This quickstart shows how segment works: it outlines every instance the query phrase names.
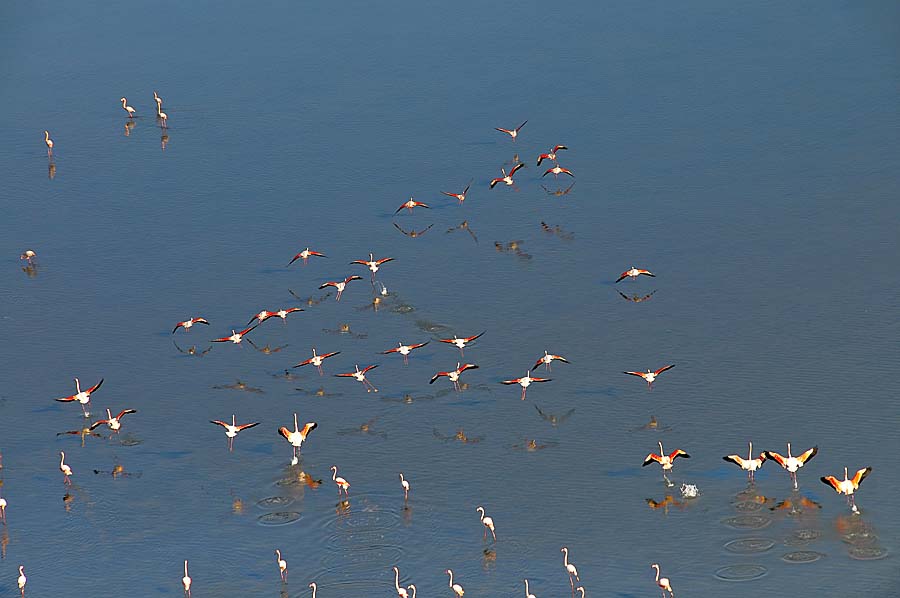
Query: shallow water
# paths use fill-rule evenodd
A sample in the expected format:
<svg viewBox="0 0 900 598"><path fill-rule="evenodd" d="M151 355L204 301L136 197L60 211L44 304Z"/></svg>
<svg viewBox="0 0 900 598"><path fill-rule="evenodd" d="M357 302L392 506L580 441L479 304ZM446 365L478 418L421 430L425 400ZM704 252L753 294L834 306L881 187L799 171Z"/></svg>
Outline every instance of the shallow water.
<svg viewBox="0 0 900 598"><path fill-rule="evenodd" d="M898 7L891 3L727 6L708 2L486 8L477 2L308 5L280 2L261 12L207 2L122 4L41 2L10 5L0 41L4 119L0 310L6 342L0 345L1 494L10 501L0 576L13 591L17 565L25 564L30 593L180 594L181 560L190 558L194 597L280 593L274 548L289 562L288 596L304 595L314 579L323 598L392 591L392 565L424 595L449 595L447 567L472 596L521 592L525 576L537 596L570 593L558 548L567 544L589 595L653 596L651 562L659 562L677 592L698 596L853 594L887 595L898 579L897 463L882 452L897 447L897 244ZM742 473L720 456L745 452L747 439L759 450L819 446L819 455L800 471L800 494L792 494L788 476L768 462L749 493ZM55 435L83 426L79 407L51 400L70 393L74 375L88 384L106 380L92 400L94 413L132 407L118 438ZM698 484L701 496L687 501L641 461L659 441L692 454L675 465L672 481ZM205 342L243 327L253 313L295 304L307 311L263 324L247 338L278 353ZM868 465L874 468L859 492L860 517L816 478ZM488 332L465 352L467 390L456 394L445 378L428 385L433 372L454 368L460 353L435 339ZM519 401L519 388L497 382L522 375L546 349L569 358ZM290 467L290 448L276 432L294 413L319 424L304 446L301 467ZM376 312L365 268L346 265L371 253L396 257L377 276L391 293ZM542 178L534 157L558 142L575 182ZM302 303L292 295L320 297L319 284L358 272L340 302ZM231 415L262 425L240 433L230 454L222 430L206 422ZM516 175L517 190L487 184L517 153L528 166ZM331 374L370 364L377 395ZM309 367L289 369L313 348L342 353L325 363L325 378ZM653 387L619 372L676 363ZM152 90L160 92L169 120L165 151L153 114ZM351 483L349 504L340 503L329 475L333 463ZM406 365L383 349L431 339ZM495 519L499 542L482 542L478 504ZM631 264L652 269L657 278L612 283ZM203 314L213 325L169 334L176 320ZM29 247L38 253L36 276L24 274L15 257ZM56 468L61 449L76 474L67 493ZM307 245L330 256L283 266ZM52 180L41 138L46 128L55 140ZM139 113L131 129L117 99L124 94ZM392 214L411 195L432 209ZM528 119L516 144L492 127L514 127ZM402 470L414 488L406 510L397 475ZM438 192L460 190L474 180L464 206ZM117 583L98 586L95 577L112 571ZM220 388L240 381L262 393Z"/></svg>

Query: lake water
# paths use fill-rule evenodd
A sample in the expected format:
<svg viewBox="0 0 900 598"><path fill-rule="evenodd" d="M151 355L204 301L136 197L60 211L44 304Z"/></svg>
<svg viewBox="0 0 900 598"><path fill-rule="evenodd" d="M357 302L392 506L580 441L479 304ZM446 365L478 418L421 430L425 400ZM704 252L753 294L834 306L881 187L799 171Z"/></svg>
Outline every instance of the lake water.
<svg viewBox="0 0 900 598"><path fill-rule="evenodd" d="M900 7L895 3L578 2L527 6L456 2L222 4L211 2L20 2L4 7L0 39L0 99L3 109L0 311L5 341L0 346L0 492L9 502L7 526L0 526L2 596L14 596L18 564L25 564L29 595L181 595L182 560L190 559L194 596L307 595L314 580L322 598L393 593L393 565L426 596L452 596L444 569L473 596L518 595L527 577L537 597L570 594L559 547L567 545L588 596L654 596L652 563L658 562L679 596L892 596L899 581L898 449L898 257ZM819 447L792 494L788 474L767 462L749 493L746 476L720 457L746 451L750 439L756 450ZM84 425L79 406L52 401L71 393L75 375L87 385L106 380L91 400L94 414L134 407L117 436L58 435ZM690 452L669 477L699 486L701 496L687 500L642 461L658 442ZM839 472L873 466L858 495L859 515L817 477ZM498 383L522 375L545 350L567 357L521 401L519 388ZM482 333L463 359L481 367L463 374L463 393L432 374L457 367L459 351L435 339ZM241 346L206 342L244 327L252 313L299 305L307 311L263 323ZM277 427L291 423L317 421L296 468ZM390 292L375 311L368 271L348 261L393 256L376 277ZM207 422L232 415L262 424L240 434L230 454L222 429ZM568 146L558 160L576 175L555 180L535 158L557 143ZM353 273L364 278L314 306L318 285ZM334 374L372 363L377 394ZM314 348L340 352L319 374L311 367L290 369ZM517 156L528 166L516 173L516 188L487 186ZM328 469L335 463L351 484L349 503L340 503ZM653 385L620 372L677 364ZM398 343L426 342L405 367L400 356L378 354ZM494 518L499 542L483 542L478 505ZM202 314L212 324L170 334L175 322ZM289 564L289 583L282 587L273 555L278 547ZM75 472L68 491L57 468L60 449ZM156 126L153 90L162 96L169 130ZM612 282L632 264L658 276ZM38 254L36 270L24 272L17 256L29 247ZM284 266L306 246L330 256ZM432 207L393 215L410 196ZM495 130L528 121L516 142ZM407 509L398 481L401 470L413 485ZM440 191L460 191L474 181L463 206ZM46 128L55 142L51 167L41 139ZM124 96L138 113L131 124L117 99ZM263 392L225 388L240 381Z"/></svg>

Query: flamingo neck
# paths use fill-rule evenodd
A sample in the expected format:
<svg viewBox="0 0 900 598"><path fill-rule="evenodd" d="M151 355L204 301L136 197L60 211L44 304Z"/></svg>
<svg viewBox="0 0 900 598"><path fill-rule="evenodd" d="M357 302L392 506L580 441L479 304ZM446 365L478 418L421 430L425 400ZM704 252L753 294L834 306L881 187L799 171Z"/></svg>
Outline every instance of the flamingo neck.
<svg viewBox="0 0 900 598"><path fill-rule="evenodd" d="M185 560L184 565L184 576L187 577L188 577L188 562L189 561Z"/></svg>
<svg viewBox="0 0 900 598"><path fill-rule="evenodd" d="M791 444L787 442L787 446L788 458L791 458Z"/></svg>
<svg viewBox="0 0 900 598"><path fill-rule="evenodd" d="M568 550L565 546L562 550L563 550L564 554L564 565L567 569L568 567Z"/></svg>
<svg viewBox="0 0 900 598"><path fill-rule="evenodd" d="M337 470L336 467L334 467L332 468L333 474L333 478L332 476L333 481L336 481Z"/></svg>
<svg viewBox="0 0 900 598"><path fill-rule="evenodd" d="M656 570L656 576L655 581L658 582L660 573L659 566L655 564L651 566Z"/></svg>
<svg viewBox="0 0 900 598"><path fill-rule="evenodd" d="M453 583L453 575L452 570L448 570L447 572L449 576L449 586L452 587Z"/></svg>

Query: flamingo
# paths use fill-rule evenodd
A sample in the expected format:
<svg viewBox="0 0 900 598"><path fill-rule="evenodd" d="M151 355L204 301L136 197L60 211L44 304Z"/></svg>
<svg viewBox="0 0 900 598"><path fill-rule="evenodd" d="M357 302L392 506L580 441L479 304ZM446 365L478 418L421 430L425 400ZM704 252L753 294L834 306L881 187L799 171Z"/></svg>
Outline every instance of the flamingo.
<svg viewBox="0 0 900 598"><path fill-rule="evenodd" d="M330 286L335 287L337 290L336 300L340 302L341 295L345 288L348 283L354 280L360 280L363 278L357 275L353 275L346 278L342 281L329 281L324 283L320 285L319 289L323 289Z"/></svg>
<svg viewBox="0 0 900 598"><path fill-rule="evenodd" d="M287 583L287 574L288 574L286 561L282 558L280 550L276 549L275 552L277 563L278 565L282 583Z"/></svg>
<svg viewBox="0 0 900 598"><path fill-rule="evenodd" d="M525 594L526 598L536 598L534 594L530 593L529 587L529 583L528 579L524 579L525 587Z"/></svg>
<svg viewBox="0 0 900 598"><path fill-rule="evenodd" d="M647 372L624 371L623 373L643 378L648 384L648 389L652 389L652 385L656 378L662 373L674 367L674 364L670 364L653 371L648 368Z"/></svg>
<svg viewBox="0 0 900 598"><path fill-rule="evenodd" d="M131 106L127 105L127 101L125 97L119 99L122 104L123 109L127 112L129 118L133 118L135 113L135 109Z"/></svg>
<svg viewBox="0 0 900 598"><path fill-rule="evenodd" d="M307 585L312 589L312 598L316 598L317 585L314 581Z"/></svg>
<svg viewBox="0 0 900 598"><path fill-rule="evenodd" d="M416 598L416 593L417 589L415 585L413 583L406 587L413 592L411 598Z"/></svg>
<svg viewBox="0 0 900 598"><path fill-rule="evenodd" d="M363 260L355 260L349 263L354 264L366 265L371 272L372 278L374 284L374 277L378 270L381 265L387 262L393 261L395 259L390 257L377 260L374 259L374 255L370 252L370 260L367 261Z"/></svg>
<svg viewBox="0 0 900 598"><path fill-rule="evenodd" d="M28 249L20 255L20 260L25 260L29 265L33 265L33 261L37 254L32 250Z"/></svg>
<svg viewBox="0 0 900 598"><path fill-rule="evenodd" d="M305 424L302 430L298 428L298 421L297 414L294 412L294 431L290 431L288 428L281 426L278 431L293 447L293 459L292 463L296 464L303 443L311 431L317 427L317 422L309 422Z"/></svg>
<svg viewBox="0 0 900 598"><path fill-rule="evenodd" d="M461 365L458 361L456 370L447 372L437 372L430 380L429 384L433 384L439 377L446 376L453 383L455 390L460 391L459 378L461 373L469 369L479 369L478 365L466 363Z"/></svg>
<svg viewBox="0 0 900 598"><path fill-rule="evenodd" d="M403 356L404 364L408 364L408 357L411 351L424 346L428 344L428 341L421 343L409 345L405 345L400 341L398 341L398 347L383 351L380 354L400 353Z"/></svg>
<svg viewBox="0 0 900 598"><path fill-rule="evenodd" d="M617 283L624 279L624 278L629 277L633 280L641 275L645 275L651 277L655 277L655 275L649 271L644 269L639 269L633 266L628 270L627 270L621 274L619 278L615 282Z"/></svg>
<svg viewBox="0 0 900 598"><path fill-rule="evenodd" d="M849 479L848 472L848 468L845 467L845 475L844 480L839 480L833 476L824 476L819 478L822 482L831 486L838 494L845 494L853 512L858 513L858 509L855 504L854 494L865 477L872 471L872 467L866 467L857 471L853 477Z"/></svg>
<svg viewBox="0 0 900 598"><path fill-rule="evenodd" d="M781 455L772 451L764 451L763 453L767 458L775 460L782 468L789 472L793 485L794 490L798 490L797 472L805 463L817 454L818 447L814 446L801 454L795 457L791 455L791 445L787 442L787 458Z"/></svg>
<svg viewBox="0 0 900 598"><path fill-rule="evenodd" d="M496 542L495 526L492 518L488 516L485 516L485 509L481 506L476 507L476 511L480 513L481 521L484 526L485 530L484 531L483 540L486 539L486 535L488 530L491 532L494 542Z"/></svg>
<svg viewBox="0 0 900 598"><path fill-rule="evenodd" d="M462 598L464 594L464 590L461 585L453 583L453 574L452 570L448 569L444 572L449 575L449 587L454 591L458 598Z"/></svg>
<svg viewBox="0 0 900 598"><path fill-rule="evenodd" d="M404 479L402 471L399 476L404 493L404 501L406 502L408 499L408 494L411 488L408 480Z"/></svg>
<svg viewBox="0 0 900 598"><path fill-rule="evenodd" d="M583 587L581 586L575 588L577 592L578 591L579 591L581 595L580 598L585 598L585 591Z"/></svg>
<svg viewBox="0 0 900 598"><path fill-rule="evenodd" d="M465 200L468 192L471 185L471 180L465 188L462 193L440 192L443 194L457 199L460 206Z"/></svg>
<svg viewBox="0 0 900 598"><path fill-rule="evenodd" d="M158 94L156 91L153 91L154 99L160 109L163 102L163 100Z"/></svg>
<svg viewBox="0 0 900 598"><path fill-rule="evenodd" d="M255 422L239 425L237 425L235 416L233 413L231 424L220 420L210 420L211 423L224 427L228 441L229 451L233 451L233 441L240 431L257 426L261 422Z"/></svg>
<svg viewBox="0 0 900 598"><path fill-rule="evenodd" d="M138 412L133 409L125 409L121 411L114 417L112 417L110 409L106 408L107 415L107 419L102 419L95 422L89 427L89 430L93 430L101 425L106 424L113 432L118 432L121 427L121 419L124 415Z"/></svg>
<svg viewBox="0 0 900 598"><path fill-rule="evenodd" d="M499 183L504 183L508 186L513 186L514 182L512 178L517 171L525 166L524 163L518 163L507 173L502 166L501 169L502 177L492 179L490 182L490 188L494 188Z"/></svg>
<svg viewBox="0 0 900 598"><path fill-rule="evenodd" d="M761 468L766 459L765 452L761 453L757 459L753 457L752 441L750 441L748 457L745 459L737 455L732 455L724 456L723 460L736 464L743 470L748 471L748 478L750 482L753 482L755 478L755 471L760 468Z"/></svg>
<svg viewBox="0 0 900 598"><path fill-rule="evenodd" d="M306 249L296 254L289 263L288 266L294 263L297 259L302 259L304 264L308 263L308 258L312 256L323 257L327 257L325 254L311 250L308 246Z"/></svg>
<svg viewBox="0 0 900 598"><path fill-rule="evenodd" d="M330 468L333 472L333 476L332 478L339 490L339 497L342 491L349 497L349 492L348 490L350 486L349 482L345 479L343 477L337 476L337 467L338 466L334 465Z"/></svg>
<svg viewBox="0 0 900 598"><path fill-rule="evenodd" d="M323 361L328 358L336 355L340 353L340 351L328 353L322 355L318 355L315 348L312 348L313 357L303 361L292 367L296 368L311 364L315 365L317 368L321 377L324 373L322 366Z"/></svg>
<svg viewBox="0 0 900 598"><path fill-rule="evenodd" d="M677 449L669 454L665 454L663 448L662 443L658 442L660 453L658 454L649 453L643 462L642 467L647 465L654 461L660 464L663 470L663 477L669 487L673 487L673 483L668 479L666 473L671 470L675 459L679 457L690 458L690 455L681 449Z"/></svg>
<svg viewBox="0 0 900 598"><path fill-rule="evenodd" d="M409 200L405 202L395 211L395 215L401 211L405 208L412 212L414 208L419 207L431 209L429 208L431 207L424 203L416 201L411 197Z"/></svg>
<svg viewBox="0 0 900 598"><path fill-rule="evenodd" d="M157 102L157 113L160 120L162 124L162 128L167 128L167 114L161 111L161 102Z"/></svg>
<svg viewBox="0 0 900 598"><path fill-rule="evenodd" d="M511 136L512 140L515 141L521 128L523 128L528 121L527 120L516 128L512 130L505 129L503 128L499 128L495 127L495 130L506 133Z"/></svg>
<svg viewBox="0 0 900 598"><path fill-rule="evenodd" d="M233 328L232 335L211 340L210 342L231 342L235 344L238 344L242 342L244 336L250 332L258 326L256 323L255 325L247 328L237 333Z"/></svg>
<svg viewBox="0 0 900 598"><path fill-rule="evenodd" d="M45 136L45 143L47 147L48 158L52 158L52 151L54 144L50 138L49 133L46 129L44 132Z"/></svg>
<svg viewBox="0 0 900 598"><path fill-rule="evenodd" d="M188 562L186 559L184 562L184 575L182 579L183 588L186 595L190 597L191 593L190 587L192 583L192 579L188 574Z"/></svg>
<svg viewBox="0 0 900 598"><path fill-rule="evenodd" d="M97 390L103 383L104 379L102 379L95 385L86 390L82 391L80 388L80 382L78 378L74 378L76 389L76 394L54 400L61 402L69 402L78 401L81 406L85 418L90 417L90 412L86 410L86 405L89 404L91 394Z"/></svg>
<svg viewBox="0 0 900 598"><path fill-rule="evenodd" d="M564 565L568 574L572 591L573 597L575 589L573 579L579 581L580 579L576 567L568 562L568 547L562 547L560 551L564 553Z"/></svg>
<svg viewBox="0 0 900 598"><path fill-rule="evenodd" d="M5 498L0 495L0 522L6 524L6 518L5 511L8 504Z"/></svg>
<svg viewBox="0 0 900 598"><path fill-rule="evenodd" d="M202 324L209 325L209 322L205 318L199 317L192 317L185 321L178 322L175 326L172 333L173 335L179 328L183 328L186 332L195 324Z"/></svg>
<svg viewBox="0 0 900 598"><path fill-rule="evenodd" d="M274 313L274 316L281 318L286 323L286 316L291 313L305 311L304 309L296 307L288 308L287 309L283 308Z"/></svg>
<svg viewBox="0 0 900 598"><path fill-rule="evenodd" d="M408 598L408 594L406 589L401 587L399 584L399 570L397 566L393 566L393 570L395 574L395 588L398 594L399 598Z"/></svg>
<svg viewBox="0 0 900 598"><path fill-rule="evenodd" d="M340 373L333 375L337 377L352 377L363 384L364 388L366 388L367 392L378 392L378 389L366 378L365 374L372 369L378 367L377 363L366 367L361 370L357 364L354 372Z"/></svg>
<svg viewBox="0 0 900 598"><path fill-rule="evenodd" d="M561 145L555 145L549 152L544 154L540 154L537 160L537 166L540 166L543 160L546 159L552 160L553 162L557 162L557 157L556 153L561 150L568 150L567 146Z"/></svg>
<svg viewBox="0 0 900 598"><path fill-rule="evenodd" d="M506 385L519 384L522 388L521 399L525 400L527 387L534 382L548 382L553 380L548 378L530 377L530 369L525 376L519 378L501 381L501 383Z"/></svg>
<svg viewBox="0 0 900 598"><path fill-rule="evenodd" d="M19 571L19 575L17 581L18 587L20 591L22 597L24 597L24 589L27 582L27 578L24 574L24 566L20 565L18 569Z"/></svg>
<svg viewBox="0 0 900 598"><path fill-rule="evenodd" d="M557 178L559 174L566 174L574 178L574 175L569 169L562 167L557 163L555 166L545 171L542 177L548 174L553 173L554 177Z"/></svg>
<svg viewBox="0 0 900 598"><path fill-rule="evenodd" d="M483 331L483 332L473 336L460 338L458 338L455 334L452 339L437 339L443 343L451 344L459 348L461 356L464 357L464 349L467 344L481 337L487 331Z"/></svg>
<svg viewBox="0 0 900 598"><path fill-rule="evenodd" d="M64 460L65 456L64 452L60 451L60 461L59 470L63 473L64 477L64 484L68 486L72 484L70 478L73 472L69 465L65 464Z"/></svg>
<svg viewBox="0 0 900 598"><path fill-rule="evenodd" d="M571 363L566 359L559 355L550 354L545 349L544 355L536 361L532 369L539 367L543 363L547 371L551 371L551 362L554 360L558 360L565 363Z"/></svg>
<svg viewBox="0 0 900 598"><path fill-rule="evenodd" d="M660 578L660 568L658 564L653 564L650 566L656 570L656 576L655 581L660 589L662 589L662 598L666 598L667 590L671 597L674 597L674 593L671 587L670 582L668 578Z"/></svg>

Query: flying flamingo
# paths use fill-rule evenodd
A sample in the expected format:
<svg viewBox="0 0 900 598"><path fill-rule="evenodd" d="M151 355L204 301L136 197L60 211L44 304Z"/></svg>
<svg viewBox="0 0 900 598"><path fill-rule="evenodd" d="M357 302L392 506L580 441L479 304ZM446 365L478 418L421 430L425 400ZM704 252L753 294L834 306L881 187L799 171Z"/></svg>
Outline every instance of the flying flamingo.
<svg viewBox="0 0 900 598"><path fill-rule="evenodd" d="M732 455L724 456L723 460L736 464L743 470L748 471L748 478L751 483L755 480L755 471L760 468L761 468L766 459L765 452L761 453L757 459L753 457L752 441L750 441L748 457L745 459L737 455Z"/></svg>
<svg viewBox="0 0 900 598"><path fill-rule="evenodd" d="M274 313L274 315L280 318L284 321L286 321L286 317L288 314L302 311L306 311L304 309L296 307L291 308L286 308L288 309L283 308Z"/></svg>
<svg viewBox="0 0 900 598"><path fill-rule="evenodd" d="M554 177L557 178L559 174L566 174L574 178L574 175L569 169L562 167L557 163L555 166L545 171L542 177L548 174L553 173Z"/></svg>
<svg viewBox="0 0 900 598"><path fill-rule="evenodd" d="M309 422L305 424L302 430L298 428L298 421L297 414L294 412L294 431L290 431L288 428L281 426L278 431L293 447L293 459L292 464L297 464L299 454L303 443L311 431L317 427L317 422Z"/></svg>
<svg viewBox="0 0 900 598"><path fill-rule="evenodd" d="M229 451L233 451L233 446L234 438L243 430L257 426L261 422L255 422L239 425L237 425L235 416L233 413L231 424L220 420L210 420L211 423L224 427L228 441Z"/></svg>
<svg viewBox="0 0 900 598"><path fill-rule="evenodd" d="M624 278L629 277L633 280L639 276L644 275L652 277L656 275L645 269L639 269L633 266L628 270L627 270L621 274L619 278L615 282L617 283L624 279Z"/></svg>
<svg viewBox="0 0 900 598"><path fill-rule="evenodd" d="M568 547L562 547L560 551L564 553L564 565L568 574L572 591L574 597L575 588L573 579L580 581L580 579L576 567L568 562Z"/></svg>
<svg viewBox="0 0 900 598"><path fill-rule="evenodd" d="M643 462L642 467L647 465L654 461L660 464L663 470L663 477L669 487L673 487L673 484L666 475L673 467L674 460L679 457L690 458L690 455L681 449L677 449L669 454L665 454L663 448L662 443L658 442L660 450L660 454L648 454Z"/></svg>
<svg viewBox="0 0 900 598"><path fill-rule="evenodd" d="M255 324L255 325L247 328L237 333L233 328L232 335L211 340L210 342L231 342L235 344L241 343L243 339L243 336L247 334L257 327L259 324Z"/></svg>
<svg viewBox="0 0 900 598"><path fill-rule="evenodd" d="M399 584L399 570L397 566L393 566L393 570L395 574L395 588L398 594L399 598L408 598L408 594L406 589L401 587Z"/></svg>
<svg viewBox="0 0 900 598"><path fill-rule="evenodd" d="M24 598L24 589L27 582L27 578L24 574L24 566L20 565L19 568L19 575L17 581L18 587L20 591L22 597Z"/></svg>
<svg viewBox="0 0 900 598"><path fill-rule="evenodd" d="M45 143L47 147L48 158L52 158L52 151L54 144L50 138L49 133L46 129L44 132L45 136Z"/></svg>
<svg viewBox="0 0 900 598"><path fill-rule="evenodd" d="M312 348L313 357L303 361L292 367L296 368L311 364L316 366L319 372L320 376L324 375L322 364L324 360L340 353L340 351L328 353L322 355L318 355L315 348Z"/></svg>
<svg viewBox="0 0 900 598"><path fill-rule="evenodd" d="M302 308L296 307L285 309L283 308L277 311L273 311L263 310L252 317L248 323L258 320L258 324L263 322L272 317L280 317L284 322L288 314L300 311L304 311Z"/></svg>
<svg viewBox="0 0 900 598"><path fill-rule="evenodd" d="M91 431L100 426L106 424L111 431L118 432L121 427L121 419L124 415L138 412L133 409L125 409L121 411L114 417L112 417L110 409L106 408L107 415L107 419L102 419L95 422L89 427Z"/></svg>
<svg viewBox="0 0 900 598"><path fill-rule="evenodd" d="M461 585L453 583L453 574L452 570L448 569L444 572L449 575L449 587L454 591L458 598L462 598L464 594L464 590Z"/></svg>
<svg viewBox="0 0 900 598"><path fill-rule="evenodd" d="M524 167L524 163L518 163L507 173L503 167L501 167L501 173L504 175L501 177L492 179L490 183L490 188L494 188L498 183L504 183L508 186L514 186L513 176L519 169Z"/></svg>
<svg viewBox="0 0 900 598"><path fill-rule="evenodd" d="M319 289L323 289L330 286L335 287L337 290L336 300L340 301L341 296L346 286L350 281L355 280L360 280L363 278L357 275L353 275L346 278L342 281L332 281L326 282L320 285Z"/></svg>
<svg viewBox="0 0 900 598"><path fill-rule="evenodd" d="M499 128L495 127L495 130L506 133L511 136L512 140L515 141L521 128L523 128L528 121L527 120L516 128L512 130L505 129L503 128Z"/></svg>
<svg viewBox="0 0 900 598"><path fill-rule="evenodd" d="M78 378L75 378L76 394L61 398L57 398L56 401L63 402L69 402L78 401L83 411L85 418L90 417L90 412L86 410L85 406L89 404L91 394L101 386L104 380L102 379L94 386L84 391L80 390L80 382Z"/></svg>
<svg viewBox="0 0 900 598"><path fill-rule="evenodd" d="M127 105L127 101L125 97L121 97L120 100L123 108L127 113L130 119L134 117L135 109L131 106Z"/></svg>
<svg viewBox="0 0 900 598"><path fill-rule="evenodd" d="M355 365L355 372L340 373L333 375L337 377L352 377L363 384L364 388L366 388L367 392L378 392L378 389L366 378L365 374L372 369L378 367L377 363L366 367L361 370L358 365Z"/></svg>
<svg viewBox="0 0 900 598"><path fill-rule="evenodd" d="M406 502L408 499L408 494L410 490L410 485L408 481L404 477L402 471L399 476L404 493L404 501Z"/></svg>
<svg viewBox="0 0 900 598"><path fill-rule="evenodd" d="M325 254L311 250L308 246L306 249L296 254L289 263L288 266L294 263L297 259L302 259L304 264L308 264L308 258L312 256L327 257Z"/></svg>
<svg viewBox="0 0 900 598"><path fill-rule="evenodd" d="M477 339L487 331L483 331L483 332L473 336L460 338L458 338L455 334L452 339L437 339L443 343L452 344L460 349L461 357L464 357L464 349L467 344Z"/></svg>
<svg viewBox="0 0 900 598"><path fill-rule="evenodd" d="M427 204L420 202L416 201L412 198L402 204L395 212L395 215L405 208L412 212L414 208L418 207L427 208L431 209Z"/></svg>
<svg viewBox="0 0 900 598"><path fill-rule="evenodd" d="M528 371L525 376L514 379L501 381L501 383L506 385L519 384L522 388L521 399L525 400L527 387L534 382L548 382L552 380L548 378L530 377L530 371Z"/></svg>
<svg viewBox="0 0 900 598"><path fill-rule="evenodd" d="M64 460L65 456L65 452L60 451L60 458L61 456L59 468L64 476L64 484L70 487L71 483L70 477L73 472L69 465L65 464Z"/></svg>
<svg viewBox="0 0 900 598"><path fill-rule="evenodd" d="M192 581L188 574L188 562L186 559L184 562L184 575L182 579L183 588L186 595L189 596L192 594L190 589Z"/></svg>
<svg viewBox="0 0 900 598"><path fill-rule="evenodd" d="M772 451L764 451L763 453L766 457L775 461L784 469L789 472L793 485L794 490L798 490L797 472L805 463L817 454L818 447L814 446L801 454L795 457L791 455L791 445L787 442L787 458L781 455Z"/></svg>
<svg viewBox="0 0 900 598"><path fill-rule="evenodd" d="M387 350L380 352L383 354L398 353L403 356L404 364L408 364L408 357L411 351L418 348L422 347L428 344L428 341L421 343L409 345L405 345L401 342L398 341L398 347Z"/></svg>
<svg viewBox="0 0 900 598"><path fill-rule="evenodd" d="M833 476L826 476L819 478L822 482L831 486L838 494L845 494L853 512L858 513L858 509L855 504L854 493L858 488L863 479L872 471L872 467L866 467L857 471L852 479L848 477L848 468L845 467L845 475L844 480L839 480Z"/></svg>
<svg viewBox="0 0 900 598"><path fill-rule="evenodd" d="M457 199L460 206L465 200L468 192L471 185L471 180L465 188L462 193L440 192L443 194Z"/></svg>
<svg viewBox="0 0 900 598"><path fill-rule="evenodd" d="M440 377L445 376L453 383L455 390L460 391L459 378L461 373L469 369L476 369L480 366L466 363L461 365L458 361L456 370L447 372L437 372L431 379L429 383L432 384Z"/></svg>
<svg viewBox="0 0 900 598"><path fill-rule="evenodd" d="M648 389L652 389L652 385L656 378L662 373L674 367L674 364L670 364L653 371L648 368L647 372L624 371L623 373L643 378L648 384Z"/></svg>
<svg viewBox="0 0 900 598"><path fill-rule="evenodd" d="M390 257L377 260L374 259L374 255L370 252L370 260L367 261L363 260L355 260L349 263L352 264L358 264L367 266L371 272L373 284L375 275L381 265L395 259Z"/></svg>
<svg viewBox="0 0 900 598"><path fill-rule="evenodd" d="M0 495L0 522L6 524L6 519L5 510L8 504L5 498Z"/></svg>
<svg viewBox="0 0 900 598"><path fill-rule="evenodd" d="M275 552L277 563L278 565L282 583L287 583L287 574L288 574L286 561L282 558L280 550L276 549Z"/></svg>
<svg viewBox="0 0 900 598"><path fill-rule="evenodd" d="M331 470L333 471L333 475L332 479L338 487L340 497L342 490L345 494L349 499L349 492L348 490L350 486L349 482L345 479L343 477L337 476L337 466L332 465Z"/></svg>
<svg viewBox="0 0 900 598"><path fill-rule="evenodd" d="M174 334L179 328L183 328L186 332L195 324L202 324L209 325L209 322L205 318L199 317L193 317L185 321L178 322L175 326L172 333Z"/></svg>
<svg viewBox="0 0 900 598"><path fill-rule="evenodd" d="M671 587L669 579L664 577L660 579L660 568L658 564L653 564L650 566L656 570L656 576L655 581L658 586L662 591L662 598L666 598L666 592L668 592L672 598L674 597L674 593Z"/></svg>
<svg viewBox="0 0 900 598"><path fill-rule="evenodd" d="M525 587L525 594L526 598L536 598L535 594L530 593L528 579L524 579Z"/></svg>
<svg viewBox="0 0 900 598"><path fill-rule="evenodd" d="M481 506L476 507L476 511L480 513L481 521L484 526L484 531L483 540L486 539L486 535L488 530L491 532L494 542L496 542L495 526L492 518L488 516L485 516L485 509Z"/></svg>
<svg viewBox="0 0 900 598"><path fill-rule="evenodd" d="M566 359L559 355L550 354L545 349L544 355L536 361L532 369L539 367L543 363L547 371L551 371L551 362L554 360L558 360L565 363L571 363Z"/></svg>
<svg viewBox="0 0 900 598"><path fill-rule="evenodd" d="M556 153L561 150L568 150L567 146L561 145L555 145L549 152L544 154L540 154L537 160L537 166L540 166L543 160L546 159L552 160L553 162L557 162L557 157Z"/></svg>

